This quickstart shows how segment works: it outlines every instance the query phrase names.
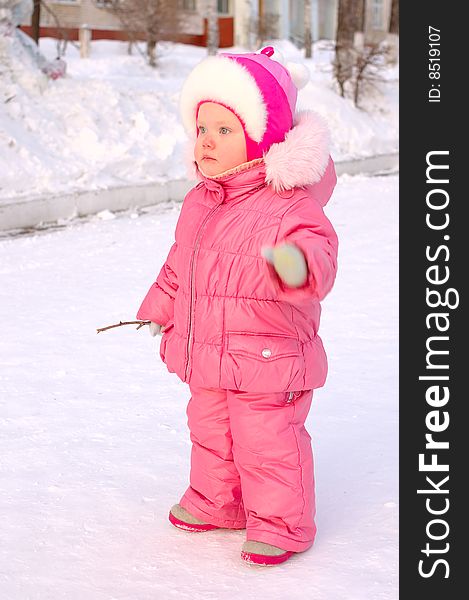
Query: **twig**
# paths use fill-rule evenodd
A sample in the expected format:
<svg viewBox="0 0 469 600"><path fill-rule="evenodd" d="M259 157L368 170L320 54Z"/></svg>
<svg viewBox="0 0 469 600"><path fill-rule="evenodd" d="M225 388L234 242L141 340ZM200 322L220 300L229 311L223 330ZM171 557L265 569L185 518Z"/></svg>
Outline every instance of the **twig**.
<svg viewBox="0 0 469 600"><path fill-rule="evenodd" d="M59 37L57 40L57 53L59 57L65 55L66 46L68 42L77 49L80 50L80 45L69 39L67 31L62 27L58 17L52 9L46 4L45 0L40 0L41 9L45 9L46 11L50 13L56 24L57 31L62 35L62 41ZM64 44L63 53L61 50L61 40Z"/></svg>
<svg viewBox="0 0 469 600"><path fill-rule="evenodd" d="M113 328L120 327L120 326L137 324L138 325L137 330L144 326L144 325L148 325L152 322L151 321L147 321L138 320L136 321L123 322L121 321L117 324L115 324L101 328L97 328L97 333Z"/></svg>

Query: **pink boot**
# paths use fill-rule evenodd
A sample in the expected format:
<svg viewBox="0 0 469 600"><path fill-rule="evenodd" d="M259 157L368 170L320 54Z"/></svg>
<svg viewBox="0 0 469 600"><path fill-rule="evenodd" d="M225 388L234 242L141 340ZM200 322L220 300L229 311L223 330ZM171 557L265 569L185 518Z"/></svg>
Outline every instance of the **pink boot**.
<svg viewBox="0 0 469 600"><path fill-rule="evenodd" d="M219 527L211 524L205 523L194 517L187 511L178 504L175 504L172 508L169 514L169 521L176 527L183 530L191 532L198 532L209 531L215 529L219 529Z"/></svg>
<svg viewBox="0 0 469 600"><path fill-rule="evenodd" d="M243 547L241 553L241 558L249 564L263 566L271 566L283 563L289 559L294 553L293 551L287 551L266 543L254 541L248 541L243 544Z"/></svg>

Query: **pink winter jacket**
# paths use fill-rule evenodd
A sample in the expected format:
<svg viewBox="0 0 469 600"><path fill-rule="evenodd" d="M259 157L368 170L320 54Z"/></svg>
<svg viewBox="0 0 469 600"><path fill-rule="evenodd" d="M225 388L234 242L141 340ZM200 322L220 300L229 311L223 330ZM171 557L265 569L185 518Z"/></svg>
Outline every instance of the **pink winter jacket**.
<svg viewBox="0 0 469 600"><path fill-rule="evenodd" d="M256 159L218 177L207 177L199 172L200 182L185 197L175 232L175 241L155 282L148 292L137 314L138 319L149 320L165 326L160 346L160 355L170 372L176 373L182 381L198 386L257 392L296 391L321 387L326 380L327 360L318 331L321 310L320 302L331 289L336 275L338 242L336 234L322 208L329 199L336 183L335 169L329 154L327 127L312 110L297 114L296 124L282 143L273 145L263 159ZM307 283L300 288L290 288L283 284L272 266L261 255L262 246L274 246L282 242L295 243L305 254L309 273Z"/></svg>

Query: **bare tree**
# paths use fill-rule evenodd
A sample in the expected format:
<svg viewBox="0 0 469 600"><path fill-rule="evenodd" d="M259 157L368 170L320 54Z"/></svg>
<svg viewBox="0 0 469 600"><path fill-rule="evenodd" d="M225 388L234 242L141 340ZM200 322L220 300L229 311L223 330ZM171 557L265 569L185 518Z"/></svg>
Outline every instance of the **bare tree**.
<svg viewBox="0 0 469 600"><path fill-rule="evenodd" d="M391 9L390 21L389 28L389 33L395 34L399 34L399 0L392 0Z"/></svg>
<svg viewBox="0 0 469 600"><path fill-rule="evenodd" d="M68 43L69 43L76 48L79 49L79 44L69 39L69 34L62 24L59 18L53 9L43 0L38 0L38 3L41 9L43 9L48 13L49 13L55 23L57 34L56 42L57 54L57 59L65 55Z"/></svg>
<svg viewBox="0 0 469 600"><path fill-rule="evenodd" d="M114 15L121 23L129 38L130 44L142 38L146 43L146 51L148 64L153 67L157 66L156 47L158 42L170 38L179 28L185 13L179 10L179 2L168 0L108 0L103 8Z"/></svg>
<svg viewBox="0 0 469 600"><path fill-rule="evenodd" d="M345 87L348 81L352 79L357 58L357 52L363 52L363 36L365 25L365 0L339 0L338 7L338 17L336 39L336 51L334 63L334 75L339 87L341 96L345 97ZM358 37L357 32L362 32L360 44L357 44ZM355 45L360 46L355 50Z"/></svg>
<svg viewBox="0 0 469 600"><path fill-rule="evenodd" d="M257 15L253 15L251 16L248 24L249 38L255 40L254 44L256 49L260 48L268 40L278 37L278 28L280 16L271 12L265 10L265 4L263 0L258 0L258 6Z"/></svg>
<svg viewBox="0 0 469 600"><path fill-rule="evenodd" d="M305 54L305 58L312 58L312 11L311 0L304 0L304 38Z"/></svg>
<svg viewBox="0 0 469 600"><path fill-rule="evenodd" d="M40 18L41 0L34 0L33 11L31 18L32 36L37 45L39 44L40 32Z"/></svg>
<svg viewBox="0 0 469 600"><path fill-rule="evenodd" d="M217 4L217 0L205 0L205 10L207 21L207 50L209 55L214 55L217 53L219 45L218 11Z"/></svg>
<svg viewBox="0 0 469 600"><path fill-rule="evenodd" d="M366 0L353 0L352 3L353 17L354 27L355 31L364 32L365 26L365 10Z"/></svg>
<svg viewBox="0 0 469 600"><path fill-rule="evenodd" d="M374 85L375 82L384 80L380 75L379 71L388 60L389 49L387 43L373 43L367 45L361 50L354 50L355 55L354 68L353 95L354 104L358 109L360 100L367 86Z"/></svg>
<svg viewBox="0 0 469 600"><path fill-rule="evenodd" d="M257 16L257 20L254 20L257 31L257 48L261 47L262 43L266 39L265 24L264 18L265 14L265 9L264 0L258 0Z"/></svg>
<svg viewBox="0 0 469 600"><path fill-rule="evenodd" d="M341 97L345 96L345 83L350 80L353 74L353 50L356 16L354 11L356 0L339 0L338 5L338 14L336 40L336 48L334 64L334 76L339 86Z"/></svg>

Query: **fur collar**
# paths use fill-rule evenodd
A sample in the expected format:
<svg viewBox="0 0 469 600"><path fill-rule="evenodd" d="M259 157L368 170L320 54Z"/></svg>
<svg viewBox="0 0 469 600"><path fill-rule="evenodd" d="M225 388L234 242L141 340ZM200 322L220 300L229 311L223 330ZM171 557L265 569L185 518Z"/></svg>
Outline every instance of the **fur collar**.
<svg viewBox="0 0 469 600"><path fill-rule="evenodd" d="M287 134L283 142L272 145L264 157L266 168L266 182L272 185L275 191L282 191L291 189L295 187L302 187L316 183L322 178L328 164L330 151L330 139L328 127L323 118L313 111L303 111L296 113L293 127Z"/></svg>
<svg viewBox="0 0 469 600"><path fill-rule="evenodd" d="M330 135L326 122L318 113L308 110L296 112L293 128L287 133L284 142L273 144L263 158L265 166L265 182L272 186L276 192L288 190L298 187L304 187L319 182L324 174L329 161L330 147ZM186 148L186 162L188 169L188 176L192 179L200 179L201 175L193 158L193 147L196 140L192 139ZM215 180L237 171L241 172L258 165L263 159L254 159L254 160L211 178Z"/></svg>

